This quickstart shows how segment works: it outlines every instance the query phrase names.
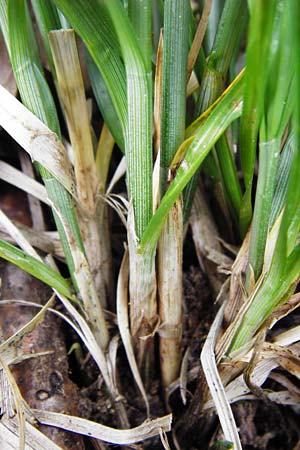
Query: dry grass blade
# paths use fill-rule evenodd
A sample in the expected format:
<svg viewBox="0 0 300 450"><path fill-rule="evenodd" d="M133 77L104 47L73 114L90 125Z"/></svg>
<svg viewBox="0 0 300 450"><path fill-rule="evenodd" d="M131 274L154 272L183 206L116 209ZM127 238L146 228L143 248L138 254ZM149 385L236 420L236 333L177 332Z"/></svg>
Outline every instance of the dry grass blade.
<svg viewBox="0 0 300 450"><path fill-rule="evenodd" d="M251 295L247 299L247 301L241 302L243 293L243 286L244 285L240 284L241 290L240 297L238 298L241 303L240 308L236 311L238 312L234 317L232 321L226 329L224 333L218 341L216 348L217 360L219 361L226 352L238 328L242 322L244 316L248 310L257 292L258 292L264 281L264 274L262 274L256 283ZM246 352L251 346L251 342L249 342L242 348L242 352L246 353ZM245 239L244 243L247 241Z"/></svg>
<svg viewBox="0 0 300 450"><path fill-rule="evenodd" d="M298 402L299 393L294 386L294 384L289 383L288 385L284 384L284 387L287 387L287 391L282 391L274 392L264 391L260 388L269 376L271 378L277 377L277 373L273 374L272 371L280 366L293 375L298 378L300 373L299 356L299 344L291 345L300 340L299 327L295 328L279 334L273 340L274 343L265 342L257 354L255 366L251 367L251 373L248 374L248 382L246 383L244 372L239 375L231 381L225 388L228 401L232 403L246 397L251 391L251 387L258 392L260 392L271 400L281 404L294 404ZM230 362L225 361L222 365L227 365L232 368L235 363L240 360L251 364L254 350L252 349L247 353L241 349ZM214 406L213 401L209 401L205 404L204 409L210 408ZM258 399L255 395L253 399ZM249 365L246 369L248 371Z"/></svg>
<svg viewBox="0 0 300 450"><path fill-rule="evenodd" d="M128 202L122 195L114 194L108 194L103 197L103 198L107 204L113 208L118 215L125 228L126 228L127 223L126 219L128 210Z"/></svg>
<svg viewBox="0 0 300 450"><path fill-rule="evenodd" d="M29 194L34 196L44 203L49 205L49 202L46 190L44 186L35 180L26 175L22 172L4 161L0 161L0 178L5 181Z"/></svg>
<svg viewBox="0 0 300 450"><path fill-rule="evenodd" d="M34 196L29 194L27 197L28 199L29 208L32 222L32 229L40 231L45 231L46 227L43 214L42 206L39 200ZM35 181L35 175L33 166L30 158L28 154L22 150L19 150L18 155L19 153L19 158L22 171L29 179Z"/></svg>
<svg viewBox="0 0 300 450"><path fill-rule="evenodd" d="M107 189L106 194L107 194L111 193L117 183L126 173L127 167L126 162L126 158L124 157L123 156L119 164L118 165L117 169L116 169L112 178Z"/></svg>
<svg viewBox="0 0 300 450"><path fill-rule="evenodd" d="M122 402L118 402L120 395L117 387L111 374L111 370L107 365L111 363L107 358L101 347L97 341L95 336L91 329L90 325L87 322L66 297L62 295L54 289L55 293L62 303L74 321L70 320L65 316L63 316L56 312L62 318L74 329L90 353L98 367L106 384L112 399L116 402L115 406L123 423L127 423L126 411L124 410ZM51 268L58 271L54 262L49 256L48 261Z"/></svg>
<svg viewBox="0 0 300 450"><path fill-rule="evenodd" d="M230 282L230 287L229 298L224 311L224 317L226 324L230 324L236 316L242 303L244 302L246 293L242 282L242 278L245 273L248 262L249 246L250 238L250 234L248 233L245 238L236 258L232 266Z"/></svg>
<svg viewBox="0 0 300 450"><path fill-rule="evenodd" d="M45 435L30 423L26 421L25 426L25 440L26 442L25 446L25 450L62 450L62 448L57 445ZM17 420L14 418L9 419L5 416L1 418L0 427L0 441L2 445L7 444L7 447L2 447L3 449L8 450L16 450L19 441L18 432Z"/></svg>
<svg viewBox="0 0 300 450"><path fill-rule="evenodd" d="M288 378L288 377L281 373L271 373L269 377L271 379L275 381L283 386L287 388L287 390L291 392L296 394L296 395L300 396L300 388Z"/></svg>
<svg viewBox="0 0 300 450"><path fill-rule="evenodd" d="M44 318L46 312L52 305L54 301L55 296L53 295L50 299L33 318L32 320L19 330L0 345L0 356L2 360L8 365L17 363L23 359L23 352L19 344L23 337L32 331Z"/></svg>
<svg viewBox="0 0 300 450"><path fill-rule="evenodd" d="M188 361L190 352L188 347L183 357L181 366L180 375L180 393L183 404L186 405L187 401L186 394L187 390L188 376Z"/></svg>
<svg viewBox="0 0 300 450"><path fill-rule="evenodd" d="M188 58L187 69L187 80L189 81L192 72L202 44L208 22L210 12L212 3L212 0L206 0L204 6L199 24L197 28L193 42L189 52Z"/></svg>
<svg viewBox="0 0 300 450"><path fill-rule="evenodd" d="M272 392L268 393L268 399L273 402L282 405L291 405L295 406L299 405L300 400L300 396L298 394L291 392L288 390L281 390L283 391Z"/></svg>
<svg viewBox="0 0 300 450"><path fill-rule="evenodd" d="M127 357L131 370L145 403L148 417L150 416L150 411L149 404L142 380L139 371L136 361L133 348L131 335L129 330L128 307L128 298L129 262L128 251L126 248L124 255L119 274L117 289L117 310L118 326Z"/></svg>
<svg viewBox="0 0 300 450"><path fill-rule="evenodd" d="M38 162L50 172L65 187L67 191L74 195L75 190L73 174L73 170L67 156L65 149L55 133L54 133L12 95L0 85L0 124L13 138L30 156L32 160Z"/></svg>
<svg viewBox="0 0 300 450"><path fill-rule="evenodd" d="M189 80L187 86L187 94L186 92L187 97L190 97L193 93L195 91L199 88L199 82L194 72L192 72Z"/></svg>
<svg viewBox="0 0 300 450"><path fill-rule="evenodd" d="M81 434L113 444L122 445L128 445L136 443L160 434L161 431L170 431L172 417L170 414L160 418L147 421L141 425L132 429L124 430L116 429L95 423L89 420L63 414L55 413L49 411L33 410L34 415L39 422L51 426L55 426L70 431Z"/></svg>
<svg viewBox="0 0 300 450"><path fill-rule="evenodd" d="M19 444L19 437L10 430L4 426L2 422L0 422L0 440L1 444L5 450L15 450L18 448ZM33 446L29 446L25 444L24 450L35 450Z"/></svg>
<svg viewBox="0 0 300 450"><path fill-rule="evenodd" d="M276 336L273 340L274 343L280 346L285 346L290 345L300 340L300 325L297 326L292 328L291 328L284 332Z"/></svg>
<svg viewBox="0 0 300 450"><path fill-rule="evenodd" d="M242 448L232 411L230 407L222 381L218 372L214 350L217 334L219 332L223 317L224 309L224 304L220 309L211 327L201 353L201 362L210 391L217 411L224 435L225 439L232 442L235 450L242 450Z"/></svg>
<svg viewBox="0 0 300 450"><path fill-rule="evenodd" d="M285 317L292 312L297 308L300 306L300 293L298 292L290 297L286 302L280 305L279 306L272 314L269 321L267 320L269 328L271 329L277 322Z"/></svg>
<svg viewBox="0 0 300 450"><path fill-rule="evenodd" d="M27 253L40 261L40 257L28 241L23 235L22 233L13 223L6 215L1 209L0 212L0 223L6 230L18 245Z"/></svg>
<svg viewBox="0 0 300 450"><path fill-rule="evenodd" d="M111 338L109 345L107 353L107 364L110 376L110 377L113 381L114 385L117 386L117 354L119 343L119 337L120 336L116 335ZM129 423L127 420L127 427L129 427Z"/></svg>
<svg viewBox="0 0 300 450"><path fill-rule="evenodd" d="M162 429L160 432L160 439L164 449L167 450L171 450L171 448L169 444L166 432L165 433Z"/></svg>
<svg viewBox="0 0 300 450"><path fill-rule="evenodd" d="M299 380L300 380L300 372L299 351L299 347L298 347L296 352L291 349L287 349L288 351L286 355L279 355L278 360L279 363L282 368L289 373L295 377Z"/></svg>
<svg viewBox="0 0 300 450"><path fill-rule="evenodd" d="M14 225L18 228L24 237L31 245L45 252L45 253L49 253L58 258L64 259L64 253L57 232L42 232L34 230L31 228L21 224L12 221ZM0 224L0 238L10 243L15 243L15 240L7 233L6 228Z"/></svg>
<svg viewBox="0 0 300 450"><path fill-rule="evenodd" d="M109 389L113 392L112 383L108 372L106 359L104 354L101 349L97 343L95 338L89 326L85 320L75 308L67 298L61 295L57 294L58 297L79 328L77 331L77 333L83 341L94 360L98 367Z"/></svg>
<svg viewBox="0 0 300 450"><path fill-rule="evenodd" d="M15 416L14 400L13 398L12 391L10 385L9 380L3 368L4 367L0 367L0 414L2 415L6 414L5 415L10 418Z"/></svg>
<svg viewBox="0 0 300 450"><path fill-rule="evenodd" d="M98 344L88 324L70 302L63 296L56 292L56 293L78 326L79 327L76 331L90 352L99 368L110 391L113 397L116 398L118 394L117 390L113 384L108 372L107 363L105 356ZM24 334L32 330L43 316L46 310L51 304L53 297L50 300L32 320L16 334L3 343L0 347L0 353L2 358L4 358L7 363L17 362L22 355L15 354L16 342L21 339ZM11 358L7 362L7 358Z"/></svg>
<svg viewBox="0 0 300 450"><path fill-rule="evenodd" d="M9 368L0 356L0 368L2 368L4 375L8 381L8 387L11 391L11 396L13 400L13 404L12 407L16 412L18 423L19 446L19 450L25 450L25 424L26 418L24 405L24 401L17 384ZM1 413L6 413L6 411Z"/></svg>
<svg viewBox="0 0 300 450"><path fill-rule="evenodd" d="M259 387L265 382L272 370L278 367L278 362L273 358L260 361L254 369L251 375L251 381L254 385ZM232 403L238 400L243 397L250 392L250 390L245 381L243 374L241 374L226 386L226 395L228 402ZM214 401L209 401L205 404L204 409L208 409L214 407Z"/></svg>

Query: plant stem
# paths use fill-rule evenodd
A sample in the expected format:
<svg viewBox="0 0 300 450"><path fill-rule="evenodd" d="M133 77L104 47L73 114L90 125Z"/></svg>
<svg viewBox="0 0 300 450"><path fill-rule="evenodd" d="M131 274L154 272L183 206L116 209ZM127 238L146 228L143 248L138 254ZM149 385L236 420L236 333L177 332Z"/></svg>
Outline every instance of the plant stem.
<svg viewBox="0 0 300 450"><path fill-rule="evenodd" d="M161 145L161 189L162 195L167 187L168 169L178 148L184 139L185 131L186 91L188 48L190 8L188 0L166 0L164 7L164 31L163 54L162 88L161 133L160 139ZM163 228L158 248L158 277L159 311L162 328L160 335L160 357L162 381L165 388L178 377L181 359L182 323L182 267L183 233L181 199L179 198L172 208Z"/></svg>
<svg viewBox="0 0 300 450"><path fill-rule="evenodd" d="M134 231L133 208L129 207L128 222L127 228L129 249L130 285L129 289L130 295L130 318L131 330L137 355L137 360L144 382L147 387L154 372L155 363L154 356L154 331L157 324L156 284L155 265L155 249L150 251L147 249L141 253L138 252L138 245Z"/></svg>
<svg viewBox="0 0 300 450"><path fill-rule="evenodd" d="M166 388L178 377L180 368L181 360L182 326L182 275L183 231L182 212L181 197L175 203L168 216L164 225L158 247L158 285L160 326L159 339L160 353L160 362L162 381L164 387Z"/></svg>

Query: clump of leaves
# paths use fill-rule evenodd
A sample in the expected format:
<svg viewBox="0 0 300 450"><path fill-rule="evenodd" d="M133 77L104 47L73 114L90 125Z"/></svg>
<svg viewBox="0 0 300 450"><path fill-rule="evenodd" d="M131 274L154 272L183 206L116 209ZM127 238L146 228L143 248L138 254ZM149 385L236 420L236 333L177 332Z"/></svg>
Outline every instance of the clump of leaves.
<svg viewBox="0 0 300 450"><path fill-rule="evenodd" d="M35 195L52 209L61 247L48 258L32 247L46 250L39 231L27 234L1 213L1 226L17 245L0 240L0 256L14 263L52 287L72 318L71 323L96 362L123 427L130 426L116 377L115 342L105 310L117 311L117 325L133 375L150 414L147 394L155 376L155 340L159 340L161 381L167 403L169 385L183 376L182 351L182 267L184 238L200 177L207 182L234 245L242 244L230 272L229 282L222 287L219 298L225 299L214 322L202 351L201 360L211 393L203 392L204 410L216 407L225 437L222 446L232 442L235 448L242 448L229 403L258 389L276 366L291 367L287 360L297 338L276 337L276 344L265 341L265 331L300 304L296 287L300 272L299 235L299 104L300 68L298 60L299 6L296 0L245 0L205 1L202 8L187 0L151 1L85 0L31 0L31 9L25 0L0 0L0 22L22 104L0 86L0 124L31 157L44 185L23 175L25 191ZM108 431L81 419L34 411L34 415L41 422L74 430L84 433L89 425L95 438L117 444L131 444L170 428L169 416L127 431ZM193 233L202 266L213 281L218 264L228 260L212 231L217 229L205 206L192 217L202 225L194 229L207 230L208 238ZM126 228L128 247L124 252L116 293L113 283L109 214L109 204L117 210ZM87 68L95 100L104 120L98 143L91 125L75 35L84 45ZM62 136L57 107L46 79L32 20L37 23L71 144ZM119 150L124 157L107 188L111 158ZM72 279L67 281L59 272L52 256L63 258ZM116 181L125 174L127 197L112 192ZM4 164L5 179L11 183L16 169ZM272 364L263 364L264 351ZM296 365L292 365L291 373L299 375ZM1 366L6 371L10 360Z"/></svg>

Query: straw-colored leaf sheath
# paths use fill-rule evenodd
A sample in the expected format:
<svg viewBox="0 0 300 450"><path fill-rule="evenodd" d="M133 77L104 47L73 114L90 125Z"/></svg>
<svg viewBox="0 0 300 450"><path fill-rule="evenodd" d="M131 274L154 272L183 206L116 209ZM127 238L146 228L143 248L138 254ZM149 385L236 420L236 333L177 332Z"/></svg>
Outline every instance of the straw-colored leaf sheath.
<svg viewBox="0 0 300 450"><path fill-rule="evenodd" d="M79 204L79 221L89 265L102 306L107 306L107 299L111 265L110 242L108 231L108 222L107 206L99 195L99 179L97 175L89 120L83 82L75 38L74 30L59 30L50 32L50 43L55 65L60 97L66 117L71 142L74 153L74 162L77 193ZM105 229L107 232L104 239L102 235Z"/></svg>
<svg viewBox="0 0 300 450"><path fill-rule="evenodd" d="M159 306L160 325L159 332L160 361L163 386L167 387L178 377L181 360L182 322L182 261L183 239L183 227L181 197L175 203L168 216L161 234L158 247L158 284Z"/></svg>
<svg viewBox="0 0 300 450"><path fill-rule="evenodd" d="M74 153L75 158L74 162L77 193L80 206L86 210L87 214L92 215L95 211L95 195L97 187L97 180L95 168L93 149L90 127L83 82L77 48L75 40L75 35L74 30L57 30L51 32L49 37L51 49L54 60L58 84L59 93L62 103L67 122L70 138Z"/></svg>
<svg viewBox="0 0 300 450"><path fill-rule="evenodd" d="M157 315L156 294L155 254L155 251L146 249L143 253L138 253L138 244L134 229L133 209L131 204L129 208L127 229L129 250L130 278L130 318L131 330L137 355L137 361L145 382L148 383L154 370L154 334L158 319Z"/></svg>
<svg viewBox="0 0 300 450"><path fill-rule="evenodd" d="M127 358L133 375L145 403L148 417L150 416L149 404L145 390L137 364L132 343L131 335L129 330L128 307L128 295L129 273L129 258L128 251L126 248L123 258L118 278L117 293L117 311L118 325L123 344L125 349Z"/></svg>

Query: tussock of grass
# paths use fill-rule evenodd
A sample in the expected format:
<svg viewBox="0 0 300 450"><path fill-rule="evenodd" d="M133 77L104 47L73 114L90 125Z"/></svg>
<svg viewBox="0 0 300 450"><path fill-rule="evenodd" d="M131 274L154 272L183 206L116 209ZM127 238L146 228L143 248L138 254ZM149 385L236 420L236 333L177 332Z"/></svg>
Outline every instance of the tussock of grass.
<svg viewBox="0 0 300 450"><path fill-rule="evenodd" d="M129 445L159 434L168 449L163 433L171 428L171 416L165 416L131 429L117 374L115 333L120 334L130 368L150 418L151 411L147 397L156 374L156 340L160 347L160 378L164 391L162 396L168 404L168 388L188 379L186 357L182 368L182 266L184 234L190 219L198 257L216 292L221 287L217 267L220 261L229 277L217 296L223 301L201 353L201 361L210 391L203 389L203 412L213 407L217 409L225 439L242 448L229 403L254 391L276 402L284 402L282 392L263 392L262 385L279 364L288 372L299 377L295 348L298 328L286 330L272 342L266 340L266 331L299 305L298 283L300 271L300 184L300 91L299 35L300 9L298 0L247 0L204 1L202 10L187 0L129 0L125 3L118 0L32 0L32 12L25 0L0 0L0 23L20 96L21 102L0 85L0 124L31 157L43 183L31 179L4 161L0 162L1 178L35 196L52 210L60 242L51 244L47 231L30 230L11 221L0 212L0 256L51 286L69 315L65 317L88 349L102 376L123 430L115 430L83 419L50 412L32 411L23 401L10 373L7 351L42 319L44 309L16 336L0 345L0 373L14 398L11 408L16 410L21 448L30 440L33 448L39 448L41 437L29 423L32 414L42 423L80 433L114 444ZM116 292L113 284L109 211L111 206L118 212L127 230L128 247L125 251ZM103 119L101 134L97 145L88 110L75 35L84 43L86 65L97 105ZM213 223L215 210L222 219L219 232L241 248L231 269L218 238L210 235L217 229ZM56 105L46 78L33 23L33 16L39 28L60 107ZM205 214L202 187L199 176L207 187L215 209ZM6 417L0 423L0 435L6 443L11 439L10 419ZM111 330L104 308L116 311L118 330ZM71 280L67 280L58 271L53 256L66 263ZM61 129L67 128L70 141L68 154L62 143ZM127 193L116 192L117 182L124 174ZM284 392L290 403L296 403L295 391L288 386ZM112 174L118 145L124 159ZM53 254L49 257L41 256L33 246ZM56 445L47 439L47 448L55 450ZM64 127L59 120L59 108L63 113ZM207 236L196 235L200 230L207 231Z"/></svg>

